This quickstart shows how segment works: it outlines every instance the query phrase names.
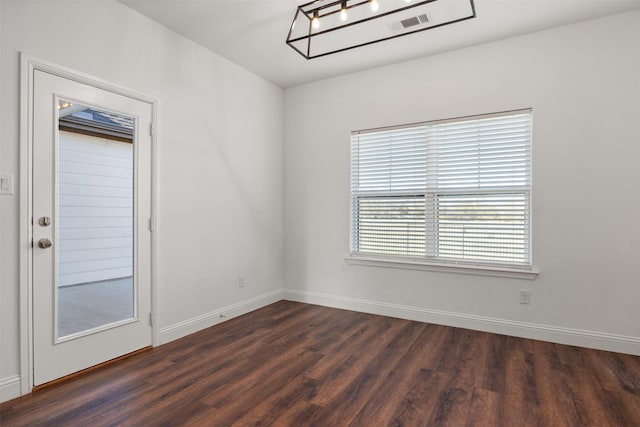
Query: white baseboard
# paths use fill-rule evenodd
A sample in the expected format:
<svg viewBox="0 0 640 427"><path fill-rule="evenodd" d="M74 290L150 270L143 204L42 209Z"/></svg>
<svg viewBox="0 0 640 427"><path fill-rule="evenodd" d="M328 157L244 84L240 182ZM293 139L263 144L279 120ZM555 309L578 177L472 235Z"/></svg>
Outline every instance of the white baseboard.
<svg viewBox="0 0 640 427"><path fill-rule="evenodd" d="M374 301L357 299L299 290L284 289L284 300L308 303L325 306L393 317L500 334L609 351L640 355L640 337L632 337L568 328L514 321L496 318L392 304Z"/></svg>
<svg viewBox="0 0 640 427"><path fill-rule="evenodd" d="M189 319L171 325L160 329L160 345L164 344L183 337L201 330L250 312L281 300L283 299L283 290L279 289L274 291L218 309L214 311Z"/></svg>
<svg viewBox="0 0 640 427"><path fill-rule="evenodd" d="M20 379L21 378L17 375L1 379L0 380L0 403L8 401L20 396L21 394Z"/></svg>

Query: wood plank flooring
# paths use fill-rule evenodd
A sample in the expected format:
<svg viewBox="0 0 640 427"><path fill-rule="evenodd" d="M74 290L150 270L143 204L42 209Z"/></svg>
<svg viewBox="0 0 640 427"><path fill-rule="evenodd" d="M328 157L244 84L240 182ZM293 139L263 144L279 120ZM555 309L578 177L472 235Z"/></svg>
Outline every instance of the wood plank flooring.
<svg viewBox="0 0 640 427"><path fill-rule="evenodd" d="M0 405L0 425L9 426L367 426L640 426L640 357L555 344L283 301L93 372Z"/></svg>

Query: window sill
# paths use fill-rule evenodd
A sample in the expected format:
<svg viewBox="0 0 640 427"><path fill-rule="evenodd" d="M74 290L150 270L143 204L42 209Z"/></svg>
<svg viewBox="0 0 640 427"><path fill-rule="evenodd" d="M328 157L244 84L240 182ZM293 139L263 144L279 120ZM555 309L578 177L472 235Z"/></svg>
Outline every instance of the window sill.
<svg viewBox="0 0 640 427"><path fill-rule="evenodd" d="M350 255L345 257L346 263L354 265L361 265L377 267L395 268L454 273L486 276L532 280L537 277L538 271L534 269L523 269L488 266L480 266L457 264L431 263L419 260L411 259L400 259L370 256L362 256Z"/></svg>

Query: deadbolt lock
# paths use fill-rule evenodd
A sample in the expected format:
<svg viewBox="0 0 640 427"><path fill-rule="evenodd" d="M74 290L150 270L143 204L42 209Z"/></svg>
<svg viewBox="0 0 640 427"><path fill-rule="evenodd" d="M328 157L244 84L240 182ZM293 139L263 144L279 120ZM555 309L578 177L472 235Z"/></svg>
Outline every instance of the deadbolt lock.
<svg viewBox="0 0 640 427"><path fill-rule="evenodd" d="M41 226L45 227L50 225L51 224L51 220L50 217L46 216L45 216L38 218L38 224Z"/></svg>

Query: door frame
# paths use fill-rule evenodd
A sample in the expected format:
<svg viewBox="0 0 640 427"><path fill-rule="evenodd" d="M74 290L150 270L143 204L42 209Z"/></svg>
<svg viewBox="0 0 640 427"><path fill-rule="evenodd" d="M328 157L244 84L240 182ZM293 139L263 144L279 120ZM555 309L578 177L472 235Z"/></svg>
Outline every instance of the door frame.
<svg viewBox="0 0 640 427"><path fill-rule="evenodd" d="M20 220L19 233L19 272L20 372L20 391L22 395L32 392L34 382L33 373L34 364L33 349L33 284L32 271L33 263L32 226L33 208L32 204L33 182L32 176L33 146L33 96L34 74L36 70L41 71L150 104L152 110L151 139L151 224L151 270L150 274L152 347L159 345L158 312L156 283L157 255L156 239L157 219L157 99L139 92L75 70L33 57L20 51L20 179L19 216Z"/></svg>

